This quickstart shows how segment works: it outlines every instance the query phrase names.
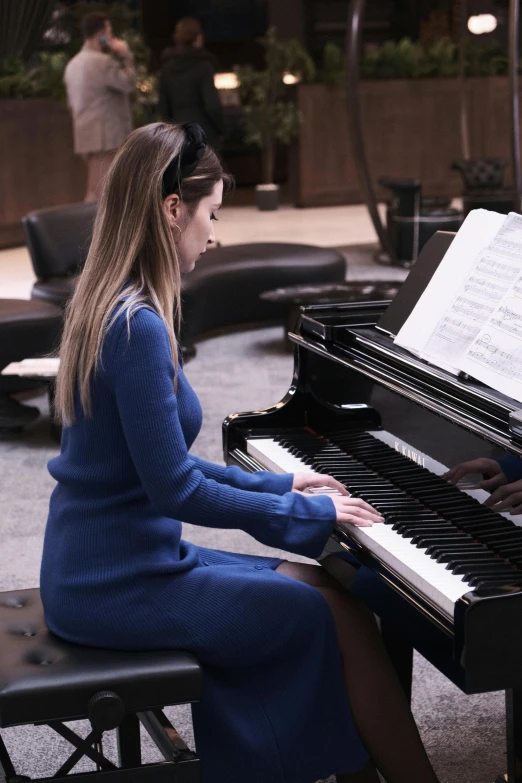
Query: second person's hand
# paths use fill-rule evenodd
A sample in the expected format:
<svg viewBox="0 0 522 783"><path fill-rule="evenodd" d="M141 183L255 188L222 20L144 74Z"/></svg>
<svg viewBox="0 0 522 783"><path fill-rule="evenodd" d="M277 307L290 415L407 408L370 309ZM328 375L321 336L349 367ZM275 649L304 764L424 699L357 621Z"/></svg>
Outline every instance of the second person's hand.
<svg viewBox="0 0 522 783"><path fill-rule="evenodd" d="M473 488L476 489L483 489L491 491L507 483L507 479L498 461L487 458L478 458L476 459L461 463L455 466L440 477L444 478L455 486L465 475L478 473L487 476L487 478L476 483Z"/></svg>
<svg viewBox="0 0 522 783"><path fill-rule="evenodd" d="M522 479L510 484L506 484L496 489L484 503L496 512L508 511L513 515L517 515L522 514Z"/></svg>

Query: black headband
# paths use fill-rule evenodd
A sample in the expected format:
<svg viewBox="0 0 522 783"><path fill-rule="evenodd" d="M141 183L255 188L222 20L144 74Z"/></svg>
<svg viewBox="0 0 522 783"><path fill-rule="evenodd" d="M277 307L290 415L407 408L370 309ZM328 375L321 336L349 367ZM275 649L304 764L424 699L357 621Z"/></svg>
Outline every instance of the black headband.
<svg viewBox="0 0 522 783"><path fill-rule="evenodd" d="M196 123L180 123L179 126L185 131L185 139L180 153L169 164L164 173L162 181L163 196L165 197L174 193L180 193L180 188L182 180L189 176L195 170L203 155L206 148L206 135L202 128Z"/></svg>

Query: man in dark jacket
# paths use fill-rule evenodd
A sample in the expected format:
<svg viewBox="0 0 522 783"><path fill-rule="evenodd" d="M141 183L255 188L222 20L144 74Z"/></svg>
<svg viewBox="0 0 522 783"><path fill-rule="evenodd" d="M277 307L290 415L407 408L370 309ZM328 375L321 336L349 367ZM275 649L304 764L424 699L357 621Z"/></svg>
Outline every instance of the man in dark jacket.
<svg viewBox="0 0 522 783"><path fill-rule="evenodd" d="M175 46L166 48L162 54L163 66L159 81L159 109L164 120L175 122L196 122L204 129L209 144L218 150L225 131L222 110L218 92L214 85L215 64L213 56L203 48L203 34L199 21L190 17L183 17L176 25L173 36Z"/></svg>

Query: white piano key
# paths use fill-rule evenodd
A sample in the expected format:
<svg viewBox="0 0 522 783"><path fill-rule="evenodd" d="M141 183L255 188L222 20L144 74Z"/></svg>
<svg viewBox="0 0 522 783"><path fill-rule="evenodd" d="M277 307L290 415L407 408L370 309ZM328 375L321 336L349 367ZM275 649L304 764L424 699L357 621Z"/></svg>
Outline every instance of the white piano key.
<svg viewBox="0 0 522 783"><path fill-rule="evenodd" d="M251 456L256 459L267 469L279 474L299 472L314 472L309 466L305 464L298 458L290 454L289 451L272 439L268 438L256 438L247 440L247 453Z"/></svg>

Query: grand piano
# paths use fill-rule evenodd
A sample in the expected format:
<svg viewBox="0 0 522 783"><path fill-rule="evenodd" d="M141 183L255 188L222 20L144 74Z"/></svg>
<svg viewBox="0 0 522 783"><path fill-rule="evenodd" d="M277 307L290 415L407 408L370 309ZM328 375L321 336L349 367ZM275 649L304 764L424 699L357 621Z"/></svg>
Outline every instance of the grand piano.
<svg viewBox="0 0 522 783"><path fill-rule="evenodd" d="M440 476L450 465L480 456L495 457L508 452L522 456L522 405L471 379L452 376L394 345L393 336L404 322L454 237L441 231L427 244L395 301L305 307L290 338L295 345L294 377L285 398L267 410L231 414L222 425L225 461L249 471L268 469L281 473L309 470L331 474L385 515L385 523L368 528L336 526L319 561L345 586L351 587L355 567L360 569L355 585L379 618L385 643L407 693L411 693L412 652L415 648L465 693L505 690L508 783L522 782L522 517L503 516L482 505L486 491L451 486Z"/></svg>

